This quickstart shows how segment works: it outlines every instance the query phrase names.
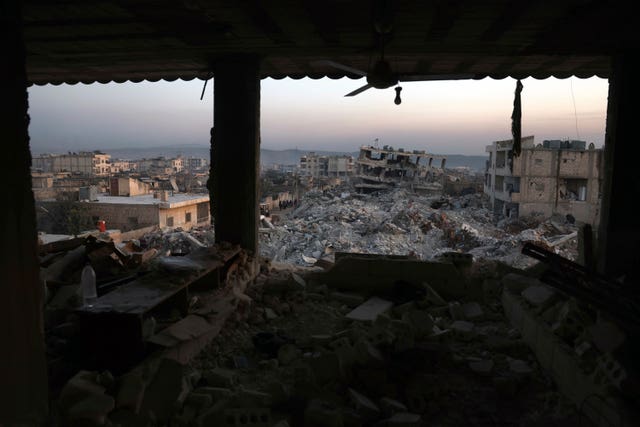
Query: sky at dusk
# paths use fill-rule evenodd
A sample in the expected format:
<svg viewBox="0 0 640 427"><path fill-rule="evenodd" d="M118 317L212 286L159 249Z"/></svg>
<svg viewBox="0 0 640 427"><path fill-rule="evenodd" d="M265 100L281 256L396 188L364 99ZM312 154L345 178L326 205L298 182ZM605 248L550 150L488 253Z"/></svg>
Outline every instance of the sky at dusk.
<svg viewBox="0 0 640 427"><path fill-rule="evenodd" d="M485 155L485 147L493 141L511 138L511 117L516 81L512 79L415 82L402 83L402 105L394 105L395 89L370 89L354 97L343 97L349 92L365 84L364 79L282 80L264 79L261 83L261 148L342 151L357 151L360 145L372 143L377 137L380 145L390 145L396 148L423 149L436 154ZM204 99L200 100L204 81L196 80L195 81L157 82L33 86L29 89L31 150L35 153L101 149L107 152L112 148L208 144L213 114L213 85L209 82ZM601 147L604 140L608 84L606 79L539 79L522 79L522 135L535 135L536 143L548 139L582 139Z"/></svg>

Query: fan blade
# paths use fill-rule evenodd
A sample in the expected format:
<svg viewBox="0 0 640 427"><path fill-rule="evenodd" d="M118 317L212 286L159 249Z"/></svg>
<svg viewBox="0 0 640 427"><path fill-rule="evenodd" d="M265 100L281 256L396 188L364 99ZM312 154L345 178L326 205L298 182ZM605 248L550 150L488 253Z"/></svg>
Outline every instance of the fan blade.
<svg viewBox="0 0 640 427"><path fill-rule="evenodd" d="M329 60L321 60L317 61L313 61L310 65L325 66L329 66L358 75L362 76L366 76L366 72Z"/></svg>
<svg viewBox="0 0 640 427"><path fill-rule="evenodd" d="M371 85L367 84L345 95L345 97L350 96L354 96L372 87Z"/></svg>
<svg viewBox="0 0 640 427"><path fill-rule="evenodd" d="M430 75L404 75L398 76L398 80L403 82L420 81L446 80L472 79L477 77L476 74L434 74Z"/></svg>

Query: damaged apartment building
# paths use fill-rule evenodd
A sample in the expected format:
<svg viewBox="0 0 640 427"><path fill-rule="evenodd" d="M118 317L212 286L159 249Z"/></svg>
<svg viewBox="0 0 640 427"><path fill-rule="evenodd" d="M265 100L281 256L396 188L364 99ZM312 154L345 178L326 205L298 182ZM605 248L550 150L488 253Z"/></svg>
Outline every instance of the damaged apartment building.
<svg viewBox="0 0 640 427"><path fill-rule="evenodd" d="M442 184L441 179L445 170L446 157L430 154L423 150L406 151L402 148L396 149L386 145L381 148L366 145L361 147L356 163L355 187L360 192L371 192L404 185L414 191L425 192L442 191Z"/></svg>
<svg viewBox="0 0 640 427"><path fill-rule="evenodd" d="M489 157L486 164L484 191L490 197L494 212L512 218L539 214L547 217L556 214L565 216L569 215L578 221L595 225L599 222L600 212L603 158L603 150L594 148L593 143L587 147L586 141L572 140L545 140L540 144L535 145L534 136L522 137L520 156L514 155L513 140L497 141L486 147Z"/></svg>

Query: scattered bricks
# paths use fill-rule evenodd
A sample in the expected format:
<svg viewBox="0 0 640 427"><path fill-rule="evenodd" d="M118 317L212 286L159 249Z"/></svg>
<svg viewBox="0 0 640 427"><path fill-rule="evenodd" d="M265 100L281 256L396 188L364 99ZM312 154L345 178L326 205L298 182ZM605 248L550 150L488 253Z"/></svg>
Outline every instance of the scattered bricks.
<svg viewBox="0 0 640 427"><path fill-rule="evenodd" d="M140 409L141 413L145 415L153 413L159 424L165 423L183 402L189 392L189 385L184 375L184 366L181 364L171 359L162 359L158 369L153 379L146 389Z"/></svg>
<svg viewBox="0 0 640 427"><path fill-rule="evenodd" d="M471 361L468 364L469 368L476 373L480 375L487 375L491 373L494 367L494 363L492 359L483 360Z"/></svg>
<svg viewBox="0 0 640 427"><path fill-rule="evenodd" d="M335 292L331 292L329 295L330 298L339 302L351 308L356 307L364 303L365 299L364 297L358 294L351 293Z"/></svg>
<svg viewBox="0 0 640 427"><path fill-rule="evenodd" d="M367 397L351 388L348 389L348 394L355 407L357 413L362 416L365 421L374 420L379 417L381 412L377 405Z"/></svg>
<svg viewBox="0 0 640 427"><path fill-rule="evenodd" d="M207 387L200 387L194 390L194 393L201 394L205 394L211 396L213 403L223 400L230 399L233 394L231 390L227 388L205 386Z"/></svg>
<svg viewBox="0 0 640 427"><path fill-rule="evenodd" d="M235 427L236 426L267 427L271 427L271 413L269 408L229 408L224 410L223 414L222 423L218 422L210 425Z"/></svg>
<svg viewBox="0 0 640 427"><path fill-rule="evenodd" d="M418 310L414 310L407 312L402 316L402 320L412 325L415 333L416 338L421 338L432 334L433 330L434 322L431 316L427 312Z"/></svg>
<svg viewBox="0 0 640 427"><path fill-rule="evenodd" d="M393 415L389 418L380 422L375 426L386 427L420 427L422 424L422 419L420 415L412 413L405 412L401 412Z"/></svg>
<svg viewBox="0 0 640 427"><path fill-rule="evenodd" d="M236 384L238 379L236 374L234 371L222 368L216 368L204 372L203 376L208 386L216 387L231 388Z"/></svg>
<svg viewBox="0 0 640 427"><path fill-rule="evenodd" d="M462 305L462 310L464 314L464 318L468 320L475 320L480 319L485 315L480 305L476 302L470 302Z"/></svg>
<svg viewBox="0 0 640 427"><path fill-rule="evenodd" d="M331 403L320 399L312 399L308 404L304 412L304 426L323 427L345 427L342 415L342 411L337 407Z"/></svg>
<svg viewBox="0 0 640 427"><path fill-rule="evenodd" d="M521 296L531 305L535 307L546 305L550 300L554 297L555 293L552 288L542 285L538 285L534 286L530 286L521 292Z"/></svg>
<svg viewBox="0 0 640 427"><path fill-rule="evenodd" d="M377 297L373 297L368 300L347 314L346 318L353 320L373 322L379 315L389 310L393 306L392 302Z"/></svg>
<svg viewBox="0 0 640 427"><path fill-rule="evenodd" d="M459 302L455 301L454 302L450 302L448 305L450 317L455 320L460 320L465 318L464 316L464 312L462 309L462 307Z"/></svg>
<svg viewBox="0 0 640 427"><path fill-rule="evenodd" d="M119 379L119 386L116 398L116 407L122 409L127 409L136 414L138 413L141 405L145 390L145 384L140 373L132 372L126 375L125 375Z"/></svg>
<svg viewBox="0 0 640 427"><path fill-rule="evenodd" d="M301 352L299 348L292 344L283 344L278 350L278 361L281 366L285 366L289 365L300 356Z"/></svg>
<svg viewBox="0 0 640 427"><path fill-rule="evenodd" d="M472 339L475 335L474 331L475 325L471 322L458 320L451 324L451 329L457 337L464 340L468 340Z"/></svg>
<svg viewBox="0 0 640 427"><path fill-rule="evenodd" d="M92 425L104 425L107 419L107 415L115 408L115 400L111 396L104 394L93 394L74 404L68 409L64 417L68 425Z"/></svg>
<svg viewBox="0 0 640 427"><path fill-rule="evenodd" d="M379 399L379 405L382 410L383 414L388 417L396 413L403 412L407 412L408 410L406 406L402 403L396 400L386 397Z"/></svg>

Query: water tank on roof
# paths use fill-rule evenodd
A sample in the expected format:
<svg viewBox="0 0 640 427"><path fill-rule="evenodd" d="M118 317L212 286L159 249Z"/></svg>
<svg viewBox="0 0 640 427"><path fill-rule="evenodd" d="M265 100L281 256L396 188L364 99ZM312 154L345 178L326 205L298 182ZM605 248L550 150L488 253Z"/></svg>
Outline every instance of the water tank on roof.
<svg viewBox="0 0 640 427"><path fill-rule="evenodd" d="M97 186L88 186L84 187L79 187L79 200L83 200L94 201L98 200L98 193Z"/></svg>

